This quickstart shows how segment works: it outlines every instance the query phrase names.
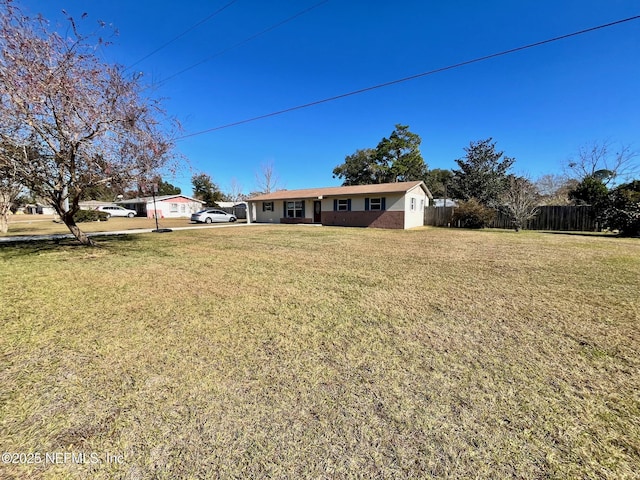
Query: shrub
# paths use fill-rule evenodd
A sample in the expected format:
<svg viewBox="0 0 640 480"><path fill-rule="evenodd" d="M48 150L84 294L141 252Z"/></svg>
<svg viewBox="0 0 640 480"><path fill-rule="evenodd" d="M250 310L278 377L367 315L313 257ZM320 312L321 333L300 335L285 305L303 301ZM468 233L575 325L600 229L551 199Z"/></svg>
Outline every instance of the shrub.
<svg viewBox="0 0 640 480"><path fill-rule="evenodd" d="M74 214L74 219L76 223L88 222L95 221L107 221L109 217L107 213L102 211L94 210L80 210Z"/></svg>
<svg viewBox="0 0 640 480"><path fill-rule="evenodd" d="M605 184L599 179L593 176L586 176L575 188L569 192L569 199L573 201L576 205L591 205L597 210L601 210L606 205L607 201L608 190Z"/></svg>
<svg viewBox="0 0 640 480"><path fill-rule="evenodd" d="M483 205L473 198L467 201L460 201L457 208L454 213L452 220L453 225L464 228L473 228L477 229L486 227L492 222L495 217L495 212L494 210Z"/></svg>
<svg viewBox="0 0 640 480"><path fill-rule="evenodd" d="M636 180L632 182L618 186L610 192L608 199L609 205L602 215L605 226L611 229L618 229L621 236L640 236L640 180Z"/></svg>

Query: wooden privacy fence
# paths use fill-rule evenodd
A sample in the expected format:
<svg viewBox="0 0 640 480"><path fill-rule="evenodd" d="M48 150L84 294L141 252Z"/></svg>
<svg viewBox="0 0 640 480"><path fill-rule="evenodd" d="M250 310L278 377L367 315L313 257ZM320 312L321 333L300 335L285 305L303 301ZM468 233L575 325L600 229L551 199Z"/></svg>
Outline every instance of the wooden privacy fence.
<svg viewBox="0 0 640 480"><path fill-rule="evenodd" d="M424 225L433 226L438 226L440 227L445 226L450 226L451 220L456 207L426 207L424 217Z"/></svg>
<svg viewBox="0 0 640 480"><path fill-rule="evenodd" d="M537 215L526 223L525 229L534 230L579 231L596 231L598 226L591 206L540 206ZM424 225L435 226L453 226L452 219L456 207L425 207ZM488 227L493 228L502 228L509 229L513 228L513 224L507 215L498 211L494 220Z"/></svg>
<svg viewBox="0 0 640 480"><path fill-rule="evenodd" d="M226 207L218 208L221 210L234 215L239 219L246 219L246 207L242 206L235 206L233 207Z"/></svg>

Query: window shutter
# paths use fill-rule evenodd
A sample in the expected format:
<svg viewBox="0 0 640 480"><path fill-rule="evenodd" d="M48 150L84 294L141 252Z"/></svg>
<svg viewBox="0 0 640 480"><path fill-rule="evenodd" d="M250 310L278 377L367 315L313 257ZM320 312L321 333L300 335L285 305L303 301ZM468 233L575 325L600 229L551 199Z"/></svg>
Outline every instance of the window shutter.
<svg viewBox="0 0 640 480"><path fill-rule="evenodd" d="M287 216L287 203L285 200L283 203L283 218L286 218Z"/></svg>
<svg viewBox="0 0 640 480"><path fill-rule="evenodd" d="M333 210L336 211L338 210L338 200L336 199L334 199L333 204Z"/></svg>
<svg viewBox="0 0 640 480"><path fill-rule="evenodd" d="M369 211L370 209L370 200L369 198L365 198L365 211Z"/></svg>
<svg viewBox="0 0 640 480"><path fill-rule="evenodd" d="M351 211L351 199L348 199L347 202L347 211Z"/></svg>
<svg viewBox="0 0 640 480"><path fill-rule="evenodd" d="M306 201L304 200L302 200L302 216L304 219L305 215L305 207Z"/></svg>
<svg viewBox="0 0 640 480"><path fill-rule="evenodd" d="M262 210L264 213L265 209L265 203L267 202L262 202Z"/></svg>
<svg viewBox="0 0 640 480"><path fill-rule="evenodd" d="M381 202L381 210L386 210L386 197L382 197Z"/></svg>

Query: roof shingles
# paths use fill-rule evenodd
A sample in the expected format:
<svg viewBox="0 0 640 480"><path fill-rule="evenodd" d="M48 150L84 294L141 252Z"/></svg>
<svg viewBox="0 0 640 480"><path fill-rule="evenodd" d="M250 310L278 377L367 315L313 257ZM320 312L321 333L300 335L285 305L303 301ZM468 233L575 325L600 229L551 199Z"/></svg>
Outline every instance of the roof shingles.
<svg viewBox="0 0 640 480"><path fill-rule="evenodd" d="M394 193L404 193L422 184L429 197L432 196L422 181L414 181L410 182L400 182L377 184L334 187L293 190L283 190L253 197L248 201L260 201L281 200L336 197L343 196Z"/></svg>

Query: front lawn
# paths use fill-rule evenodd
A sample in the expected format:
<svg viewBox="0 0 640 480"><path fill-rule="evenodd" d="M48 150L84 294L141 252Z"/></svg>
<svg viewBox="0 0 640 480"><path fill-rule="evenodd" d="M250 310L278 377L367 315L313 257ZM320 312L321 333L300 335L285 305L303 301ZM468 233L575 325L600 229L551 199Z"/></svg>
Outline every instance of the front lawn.
<svg viewBox="0 0 640 480"><path fill-rule="evenodd" d="M640 466L640 240L539 233L422 228L409 231L293 226L257 226L248 228L201 229L163 234L95 238L101 248L88 249L71 242L0 245L0 451L30 454L85 452L84 463L59 456L31 465L0 463L0 478L145 478L637 478Z"/></svg>
<svg viewBox="0 0 640 480"><path fill-rule="evenodd" d="M62 223L53 221L54 216L32 215L13 215L10 219L8 232L4 234L0 233L0 237L61 234L70 234L69 229ZM95 221L78 223L79 227L86 233L133 230L140 229L156 229L155 219L140 217L129 218L123 217L113 217L106 221ZM199 226L206 226L206 224L192 223L189 218L164 218L158 220L158 227L163 228L173 228ZM239 220L239 223L246 223L246 220Z"/></svg>

